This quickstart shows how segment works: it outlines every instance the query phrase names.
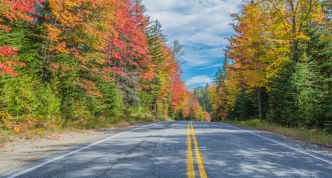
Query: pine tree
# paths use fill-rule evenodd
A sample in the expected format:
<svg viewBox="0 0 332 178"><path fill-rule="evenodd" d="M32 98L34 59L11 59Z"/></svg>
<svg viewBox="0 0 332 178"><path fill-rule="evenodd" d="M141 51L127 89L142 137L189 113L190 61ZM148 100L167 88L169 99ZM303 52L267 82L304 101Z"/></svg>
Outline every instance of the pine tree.
<svg viewBox="0 0 332 178"><path fill-rule="evenodd" d="M297 122L306 125L315 125L314 121L318 118L319 114L317 112L318 104L320 99L319 92L317 85L317 81L319 77L317 70L317 66L313 62L309 62L309 58L303 58L302 61L304 63L297 63L295 66L295 71L291 78L291 84L295 89L295 93L293 93L294 103L299 109L296 114L300 117L298 118Z"/></svg>

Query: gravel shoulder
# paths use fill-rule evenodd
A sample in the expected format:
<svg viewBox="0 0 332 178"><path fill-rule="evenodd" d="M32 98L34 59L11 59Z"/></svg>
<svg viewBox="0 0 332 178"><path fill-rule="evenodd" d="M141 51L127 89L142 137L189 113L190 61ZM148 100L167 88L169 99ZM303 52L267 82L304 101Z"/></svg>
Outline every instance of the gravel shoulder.
<svg viewBox="0 0 332 178"><path fill-rule="evenodd" d="M242 129L253 131L256 133L263 135L261 136L266 136L275 140L275 141L279 141L285 143L290 146L299 147L313 153L319 154L325 157L330 158L332 159L332 149L328 148L330 147L325 147L321 145L312 144L304 141L299 140L286 136L271 132L259 130L253 128L234 124L230 124L228 125L232 125Z"/></svg>
<svg viewBox="0 0 332 178"><path fill-rule="evenodd" d="M137 125L126 126L115 128L102 128L100 129L87 131L83 133L77 132L68 132L59 134L55 134L51 136L45 138L31 139L30 140L17 138L12 138L15 140L9 143L5 148L0 148L0 175L11 170L20 166L56 153L61 151L80 146L81 145L87 143L121 132L129 130L145 125L150 124L148 123L135 124Z"/></svg>

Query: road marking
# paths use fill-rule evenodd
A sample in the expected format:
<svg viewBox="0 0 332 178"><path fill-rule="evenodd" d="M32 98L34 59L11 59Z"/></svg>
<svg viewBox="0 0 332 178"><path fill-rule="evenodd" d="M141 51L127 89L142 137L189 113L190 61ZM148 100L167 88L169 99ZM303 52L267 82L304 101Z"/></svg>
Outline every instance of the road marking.
<svg viewBox="0 0 332 178"><path fill-rule="evenodd" d="M239 130L243 130L248 132L249 133L265 139L281 145L294 150L296 151L304 154L317 159L332 165L332 162L329 161L318 157L310 154L306 152L300 150L287 145L276 141L262 136L254 133L250 131L246 130L233 126L229 125L230 124L224 124L229 126L232 127L233 127Z"/></svg>
<svg viewBox="0 0 332 178"><path fill-rule="evenodd" d="M26 173L34 170L48 164L53 162L55 161L71 155L86 149L98 144L106 141L119 136L124 134L127 133L131 132L135 130L140 129L147 126L151 125L152 124L147 124L149 125L142 126L138 128L133 129L110 137L105 139L91 144L87 146L76 150L71 152L55 158L38 165L37 165L33 167L18 173L8 177L6 178L15 178Z"/></svg>
<svg viewBox="0 0 332 178"><path fill-rule="evenodd" d="M196 138L193 125L191 121L192 134L194 142L195 148L195 150L197 162L198 165L201 178L207 178L207 176L204 165L201 155L198 144Z"/></svg>
<svg viewBox="0 0 332 178"><path fill-rule="evenodd" d="M190 130L190 122L191 124L190 120L188 123L187 136L187 155L186 159L187 169L187 174L188 178L195 178L194 166L193 161L193 157L191 141Z"/></svg>

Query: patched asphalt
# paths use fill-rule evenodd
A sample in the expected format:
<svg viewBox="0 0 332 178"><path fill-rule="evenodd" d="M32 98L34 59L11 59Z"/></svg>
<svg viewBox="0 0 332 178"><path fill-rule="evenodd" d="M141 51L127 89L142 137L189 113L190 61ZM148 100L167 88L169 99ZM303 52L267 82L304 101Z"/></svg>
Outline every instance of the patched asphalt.
<svg viewBox="0 0 332 178"><path fill-rule="evenodd" d="M186 177L186 154L187 148L186 141L187 135L188 121L180 121L176 122L169 121L153 123L136 129L131 131L108 136L108 137L62 152L49 156L45 158L25 165L5 173L1 177L43 178L48 177L104 177ZM195 133L205 168L208 177L332 177L332 159L319 154L314 153L292 144L280 141L274 142L275 139L259 133L254 130L241 130L230 125L221 123L199 122L193 122ZM195 174L197 178L200 175L198 169L194 150L193 153Z"/></svg>

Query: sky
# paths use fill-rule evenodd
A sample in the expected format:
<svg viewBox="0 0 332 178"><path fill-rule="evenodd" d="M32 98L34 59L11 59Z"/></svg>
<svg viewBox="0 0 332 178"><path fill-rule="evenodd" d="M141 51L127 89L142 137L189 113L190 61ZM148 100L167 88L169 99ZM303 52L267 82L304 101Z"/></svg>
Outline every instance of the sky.
<svg viewBox="0 0 332 178"><path fill-rule="evenodd" d="M186 52L185 63L181 65L183 72L183 77L189 88L204 86L208 83L212 83L214 75L222 65L224 58L224 50L228 43L227 37L231 37L234 32L230 24L233 23L231 15L233 13L239 13L240 11L241 0L142 0L143 4L145 5L147 10L146 14L150 16L151 20L158 20L162 25L163 34L167 36L168 42L174 41L176 38L183 45Z"/></svg>

